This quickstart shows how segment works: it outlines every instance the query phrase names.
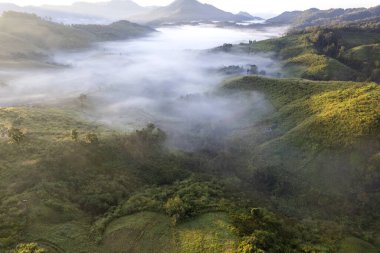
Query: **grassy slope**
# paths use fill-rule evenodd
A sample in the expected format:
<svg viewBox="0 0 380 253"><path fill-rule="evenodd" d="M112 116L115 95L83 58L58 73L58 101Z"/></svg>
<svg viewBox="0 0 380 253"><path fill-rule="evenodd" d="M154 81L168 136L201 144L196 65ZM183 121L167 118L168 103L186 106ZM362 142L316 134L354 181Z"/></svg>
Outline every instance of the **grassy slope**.
<svg viewBox="0 0 380 253"><path fill-rule="evenodd" d="M49 241L68 252L73 252L72 249L92 249L93 241L89 239L89 230L93 217L106 211L111 205L115 205L134 191L147 184L162 183L181 178L187 175L185 170L180 169L178 162L182 158L166 153L153 142L138 136L128 138L110 130L79 120L75 114L53 109L31 108L0 108L0 115L1 142L0 151L0 159L4 162L0 163L0 193L1 203L0 248L19 241L38 241L42 238ZM11 143L5 132L11 127L18 128L26 135L19 144ZM100 144L86 144L86 137L87 133L96 133L100 140ZM77 129L79 134L79 141L74 141L71 137L71 129ZM150 137L149 132L144 132L146 138ZM154 133L151 138L156 138Z"/></svg>
<svg viewBox="0 0 380 253"><path fill-rule="evenodd" d="M180 157L166 154L162 147L156 152L151 143L140 142L138 137L127 138L107 129L79 120L75 114L53 109L32 108L0 108L0 126L1 132L12 126L22 129L26 138L19 144L10 143L6 136L1 137L0 159L7 162L0 164L1 221L0 230L0 245L7 245L22 241L35 241L54 252L104 252L104 249L118 251L131 243L135 252L149 252L154 247L166 253L169 248L176 252L231 252L238 240L226 215L222 213L212 213L192 216L173 227L170 218L164 215L163 204L172 196L179 196L191 206L199 206L207 212L222 196L207 184L176 184L166 187L149 189L141 194L133 195L136 190L146 185L167 183L188 176L187 167L192 166L199 170L199 160L182 162ZM351 147L365 136L378 143L379 135L378 117L379 113L379 88L373 83L316 82L301 80L269 79L252 76L232 80L224 87L232 89L255 90L265 93L278 112L253 127L244 138L248 142L253 165L259 167L263 161L296 169L304 167L306 175L314 179L313 173L321 171L318 163L310 162L324 150L346 151L343 146ZM101 240L101 250L91 232L94 228L94 219L98 215L94 211L106 205L104 210L127 200L127 204L135 203L148 211L156 211L162 214L146 212L122 215L110 221ZM370 148L366 142L358 161L354 161L359 169L374 153L379 151L379 145ZM329 205L334 213L341 200L333 204L310 191L306 193L307 198L318 199L318 208L324 209ZM97 133L100 139L100 145L84 144L86 133ZM327 170L338 173L333 160L322 156L320 160L326 163ZM71 139L71 129L79 129L79 143ZM314 184L318 186L318 179L325 183L325 179L316 175ZM337 177L329 175L333 183L337 184ZM270 134L265 130L269 126L273 129ZM347 190L347 186L342 184L342 190ZM293 148L295 156L289 155ZM326 134L330 138L320 138ZM151 241L160 242L153 245ZM344 173L350 173L348 168ZM278 199L280 207L282 202Z"/></svg>
<svg viewBox="0 0 380 253"><path fill-rule="evenodd" d="M308 186L302 190L305 198L291 198L289 202L294 201L298 208L309 205L339 215L343 215L354 212L356 204L337 200L348 193L359 194L362 190L364 178L372 178L366 169L378 165L371 165L380 150L380 87L373 83L329 82L319 82L303 80L283 79L271 79L252 76L230 80L223 87L230 89L255 90L265 94L277 110L265 120L242 133L242 141L246 140L250 150L247 158L251 168L266 168L271 167L278 168L280 177L279 186L281 192L281 184L287 185L287 179L301 187L305 182ZM323 199L324 195L330 196L331 200ZM310 196L314 196L315 202L310 202ZM378 193L370 195L376 200ZM291 174L285 174L280 171L287 171Z"/></svg>
<svg viewBox="0 0 380 253"><path fill-rule="evenodd" d="M228 216L222 213L212 213L204 214L191 220L174 227L171 224L171 219L165 215L148 212L143 212L114 220L107 228L102 245L103 249L108 252L182 252L186 253L195 252L234 252L237 245L237 238L232 229Z"/></svg>
<svg viewBox="0 0 380 253"><path fill-rule="evenodd" d="M292 34L279 38L256 42L248 46L243 46L243 49L252 52L274 52L277 58L281 59L286 73L285 76L292 77L298 77L316 80L363 80L364 76L358 71L346 65L335 59L318 53L308 39L311 33L305 33L303 34ZM365 32L357 32L339 31L339 35L341 36L341 42L347 50L357 46L377 43L380 41L380 37L377 33ZM368 58L360 58L361 61L366 61Z"/></svg>

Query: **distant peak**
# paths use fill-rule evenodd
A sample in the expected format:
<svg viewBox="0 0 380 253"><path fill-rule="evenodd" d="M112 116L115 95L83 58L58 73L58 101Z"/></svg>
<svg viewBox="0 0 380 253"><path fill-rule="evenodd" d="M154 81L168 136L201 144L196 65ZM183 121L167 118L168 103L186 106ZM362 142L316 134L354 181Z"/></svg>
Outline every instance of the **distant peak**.
<svg viewBox="0 0 380 253"><path fill-rule="evenodd" d="M176 0L171 4L174 5L182 5L197 4L202 4L196 0Z"/></svg>

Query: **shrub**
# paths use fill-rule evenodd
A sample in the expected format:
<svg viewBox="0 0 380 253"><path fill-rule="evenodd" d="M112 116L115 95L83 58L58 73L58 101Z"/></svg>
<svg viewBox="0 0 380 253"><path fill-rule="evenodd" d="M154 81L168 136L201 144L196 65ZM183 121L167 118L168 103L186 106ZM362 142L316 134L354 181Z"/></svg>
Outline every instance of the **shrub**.
<svg viewBox="0 0 380 253"><path fill-rule="evenodd" d="M99 144L99 140L97 135L93 133L88 133L85 138L85 142L88 144Z"/></svg>
<svg viewBox="0 0 380 253"><path fill-rule="evenodd" d="M16 143L20 143L24 138L25 136L24 134L20 129L12 127L12 128L9 129L7 135L8 133L8 137L12 140L12 142Z"/></svg>
<svg viewBox="0 0 380 253"><path fill-rule="evenodd" d="M79 134L77 130L75 129L74 128L71 132L71 136L72 140L77 141L78 141L79 137Z"/></svg>

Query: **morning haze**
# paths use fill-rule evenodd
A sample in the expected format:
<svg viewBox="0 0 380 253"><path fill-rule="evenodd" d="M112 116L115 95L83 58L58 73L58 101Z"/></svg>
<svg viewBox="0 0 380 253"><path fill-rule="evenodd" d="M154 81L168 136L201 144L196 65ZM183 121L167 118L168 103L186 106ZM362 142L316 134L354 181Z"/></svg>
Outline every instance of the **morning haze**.
<svg viewBox="0 0 380 253"><path fill-rule="evenodd" d="M279 253L283 252L306 253L379 253L380 239L380 7L370 1L215 1L178 0L172 1L115 0L102 2L44 1L0 1L0 207L0 253L76 253L171 253L194 252Z"/></svg>

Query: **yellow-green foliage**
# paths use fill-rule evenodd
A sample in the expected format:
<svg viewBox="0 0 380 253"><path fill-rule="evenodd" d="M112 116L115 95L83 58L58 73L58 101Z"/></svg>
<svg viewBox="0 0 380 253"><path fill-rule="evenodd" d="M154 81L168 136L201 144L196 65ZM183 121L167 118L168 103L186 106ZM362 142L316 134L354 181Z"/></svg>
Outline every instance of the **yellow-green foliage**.
<svg viewBox="0 0 380 253"><path fill-rule="evenodd" d="M286 193L295 189L290 186L300 185L306 181L308 185L302 192L308 192L304 199L290 198L296 205L306 205L310 198L316 198L321 200L309 204L316 205L320 210L328 208L330 212L344 213L354 209L356 204L343 205L341 196L355 187L356 191L366 191L373 201L365 202L375 207L379 205L375 189L378 184L378 172L367 172L367 168L373 168L374 155L378 153L380 145L380 87L374 83L334 82L313 81L290 79L276 79L248 76L227 81L223 87L230 89L251 90L263 93L272 104L276 111L244 132L240 141L247 144L247 164L243 179L255 176L257 171L270 171L269 176L265 173L261 173L268 182L261 188L259 183L251 185L257 190L268 192L275 194ZM364 181L365 177L369 183L367 189L362 189L363 184L359 184L357 180ZM327 193L324 198L320 193ZM250 182L255 182L253 177ZM285 206L290 206L288 201Z"/></svg>
<svg viewBox="0 0 380 253"><path fill-rule="evenodd" d="M303 80L281 79L271 79L252 76L235 79L226 83L224 87L228 88L247 89L260 91L266 94L270 99L273 104L278 110L273 116L276 122L286 127L288 132L282 137L292 142L300 142L307 146L320 145L324 147L329 146L334 146L349 145L356 141L358 137L373 136L379 137L380 97L380 88L377 84L371 83L335 82L317 82Z"/></svg>
<svg viewBox="0 0 380 253"><path fill-rule="evenodd" d="M30 243L26 244L19 244L16 248L15 250L11 251L11 253L46 253L46 250L42 248L39 247L38 244L34 243Z"/></svg>
<svg viewBox="0 0 380 253"><path fill-rule="evenodd" d="M355 80L362 77L358 72L340 62L335 59L329 57L318 53L309 40L311 33L306 33L302 34L292 34L279 38L257 42L250 45L248 50L251 52L274 52L278 59L282 60L286 74L286 76L293 77L299 77L314 80Z"/></svg>
<svg viewBox="0 0 380 253"><path fill-rule="evenodd" d="M107 228L101 246L104 250L111 253L124 251L145 252L158 252L172 253L179 252L189 253L202 252L235 252L238 238L234 233L233 229L227 214L223 213L210 213L201 215L189 221L173 226L170 218L161 214L149 212L143 212L127 216L114 220Z"/></svg>
<svg viewBox="0 0 380 253"><path fill-rule="evenodd" d="M323 55L319 55L314 53L305 53L307 54L302 54L295 57L291 58L286 61L286 67L290 67L294 64L302 67L300 68L303 70L300 75L304 78L316 80L354 80L357 78L358 74L353 70L341 63L336 60Z"/></svg>

